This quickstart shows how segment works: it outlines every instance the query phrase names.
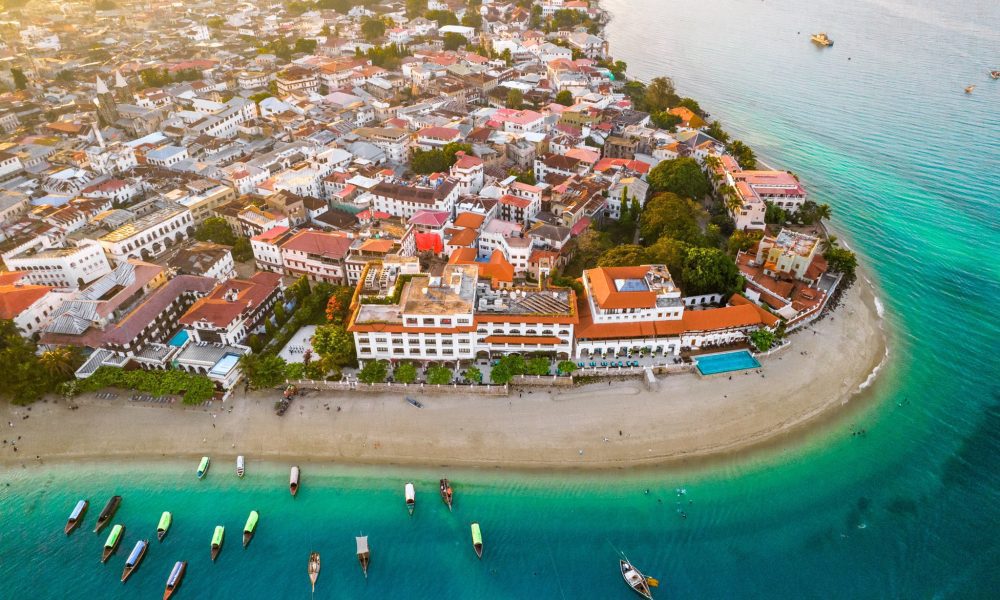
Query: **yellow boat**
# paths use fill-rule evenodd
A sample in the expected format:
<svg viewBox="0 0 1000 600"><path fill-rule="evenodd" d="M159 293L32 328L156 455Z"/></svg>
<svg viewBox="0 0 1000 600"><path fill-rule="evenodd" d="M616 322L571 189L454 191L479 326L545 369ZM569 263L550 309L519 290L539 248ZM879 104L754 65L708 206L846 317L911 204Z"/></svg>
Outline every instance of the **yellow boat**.
<svg viewBox="0 0 1000 600"><path fill-rule="evenodd" d="M811 36L811 41L821 46L825 47L829 47L834 44L833 40L828 37L826 33L821 32Z"/></svg>

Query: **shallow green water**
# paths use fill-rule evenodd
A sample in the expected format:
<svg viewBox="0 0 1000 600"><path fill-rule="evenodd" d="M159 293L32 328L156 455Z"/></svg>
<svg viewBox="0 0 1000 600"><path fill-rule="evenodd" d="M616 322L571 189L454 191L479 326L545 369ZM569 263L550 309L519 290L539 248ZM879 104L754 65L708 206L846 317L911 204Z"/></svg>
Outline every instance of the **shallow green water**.
<svg viewBox="0 0 1000 600"><path fill-rule="evenodd" d="M808 446L692 472L639 471L608 476L526 475L488 471L447 472L303 465L303 490L294 502L287 492L287 466L250 464L247 480L237 481L227 460L218 457L207 480L198 482L192 464L54 466L4 472L0 479L0 598L158 598L172 563L189 559L190 571L178 598L290 598L307 596L306 558L313 548L324 556L316 598L630 598L615 569L616 549L626 552L644 571L664 581L657 598L993 598L1000 581L1000 470L1000 397L996 300L1000 295L997 174L1000 167L1000 83L984 80L986 68L1000 68L1000 11L996 3L976 0L953 12L927 0L856 3L722 0L697 7L674 0L605 0L617 17L610 29L612 49L638 76L673 75L681 92L693 96L770 161L797 172L816 197L834 206L836 227L864 255L893 328L892 360L876 384L874 406ZM117 520L129 528L118 555L103 567L98 563L103 537L91 533L96 513L113 492L126 497ZM139 534L154 539L145 562L125 587L118 583L122 562ZM92 499L87 525L66 540L61 527L79 496ZM369 534L374 558L367 584L355 563L353 535ZM449 515L436 496L437 479L444 474L456 481L456 511ZM251 508L262 513L257 536L246 552L239 546L239 532ZM227 543L217 563L210 564L209 544L215 524L227 525ZM487 552L480 563L472 552L468 523L481 522ZM175 524L163 545L154 540L160 511L172 510ZM818 52L803 36L823 29L837 41L833 49ZM417 482L417 512L408 518L403 503L403 483ZM980 84L972 97L960 93L972 81ZM851 427L866 429L867 436L851 436Z"/></svg>

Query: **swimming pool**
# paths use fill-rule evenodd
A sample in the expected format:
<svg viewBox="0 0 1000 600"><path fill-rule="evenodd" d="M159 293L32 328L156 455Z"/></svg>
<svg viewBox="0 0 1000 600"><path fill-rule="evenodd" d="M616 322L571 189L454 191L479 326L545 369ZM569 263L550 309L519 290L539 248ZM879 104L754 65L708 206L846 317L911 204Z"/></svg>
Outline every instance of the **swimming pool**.
<svg viewBox="0 0 1000 600"><path fill-rule="evenodd" d="M189 337L187 330L182 329L175 334L168 342L169 345L175 347L183 347L187 341Z"/></svg>
<svg viewBox="0 0 1000 600"><path fill-rule="evenodd" d="M711 375L734 371L739 371L758 368L762 365L746 350L737 351L694 357L699 371L703 375Z"/></svg>

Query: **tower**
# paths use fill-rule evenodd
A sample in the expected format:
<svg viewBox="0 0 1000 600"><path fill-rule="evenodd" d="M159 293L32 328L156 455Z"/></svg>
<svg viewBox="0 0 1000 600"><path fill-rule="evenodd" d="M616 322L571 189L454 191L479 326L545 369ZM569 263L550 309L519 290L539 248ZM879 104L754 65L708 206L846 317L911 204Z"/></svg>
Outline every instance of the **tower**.
<svg viewBox="0 0 1000 600"><path fill-rule="evenodd" d="M113 125L118 119L117 104L113 95L99 75L96 80L95 90L97 95L94 101L99 115L106 125Z"/></svg>
<svg viewBox="0 0 1000 600"><path fill-rule="evenodd" d="M127 79L123 77L120 71L116 70L115 73L114 94L117 100L124 103L134 103L133 92L130 84Z"/></svg>

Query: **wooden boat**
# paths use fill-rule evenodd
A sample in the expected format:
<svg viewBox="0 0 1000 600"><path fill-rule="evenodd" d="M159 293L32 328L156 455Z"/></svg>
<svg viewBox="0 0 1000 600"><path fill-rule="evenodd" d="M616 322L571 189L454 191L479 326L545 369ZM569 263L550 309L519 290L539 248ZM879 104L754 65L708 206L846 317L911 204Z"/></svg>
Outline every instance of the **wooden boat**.
<svg viewBox="0 0 1000 600"><path fill-rule="evenodd" d="M414 512L415 506L415 492L414 485L409 482L405 484L405 501L407 508L408 512L411 516Z"/></svg>
<svg viewBox="0 0 1000 600"><path fill-rule="evenodd" d="M139 540L127 558L122 575L121 582L125 583L143 559L148 548L149 544L149 540Z"/></svg>
<svg viewBox="0 0 1000 600"><path fill-rule="evenodd" d="M118 495L112 497L104 507L99 515L94 531L95 533L99 533L111 520L121 504L122 497Z"/></svg>
<svg viewBox="0 0 1000 600"><path fill-rule="evenodd" d="M239 455L236 460L236 473L239 478L243 478L245 473L245 459L243 455Z"/></svg>
<svg viewBox="0 0 1000 600"><path fill-rule="evenodd" d="M207 473L209 469L210 463L210 457L204 456L201 460L199 466L197 470L197 475L198 479L203 479Z"/></svg>
<svg viewBox="0 0 1000 600"><path fill-rule="evenodd" d="M656 581L645 576L626 560L620 559L620 565L621 573L627 585L638 594L648 600L652 600L652 594L650 588L650 583Z"/></svg>
<svg viewBox="0 0 1000 600"><path fill-rule="evenodd" d="M415 399L410 397L406 397L406 401L413 406L417 408L423 408L423 404L419 401Z"/></svg>
<svg viewBox="0 0 1000 600"><path fill-rule="evenodd" d="M819 45L824 47L828 47L833 46L833 41L828 37L826 33L821 32L811 36L811 41Z"/></svg>
<svg viewBox="0 0 1000 600"><path fill-rule="evenodd" d="M976 85L968 85L964 90L966 94L971 94L974 90L976 87Z"/></svg>
<svg viewBox="0 0 1000 600"><path fill-rule="evenodd" d="M480 526L477 521L471 524L471 531L473 544L473 548L478 556L481 560L483 552L483 544Z"/></svg>
<svg viewBox="0 0 1000 600"><path fill-rule="evenodd" d="M299 486L300 474L300 470L298 466L292 466L290 473L290 480L289 489L292 496L295 497L297 493Z"/></svg>
<svg viewBox="0 0 1000 600"><path fill-rule="evenodd" d="M453 496L453 490L448 479L445 478L440 480L440 492L442 500L448 507L450 511L452 510Z"/></svg>
<svg viewBox="0 0 1000 600"><path fill-rule="evenodd" d="M123 536L125 529L124 525L119 524L115 524L110 533L105 543L102 554L101 563L105 563L117 549Z"/></svg>
<svg viewBox="0 0 1000 600"><path fill-rule="evenodd" d="M367 573L370 560L370 553L367 536L356 536L357 556L365 578L367 578Z"/></svg>
<svg viewBox="0 0 1000 600"><path fill-rule="evenodd" d="M64 529L65 534L69 535L73 530L77 528L82 521L87 509L89 506L89 500L83 499L84 500L79 500L68 519Z"/></svg>
<svg viewBox="0 0 1000 600"><path fill-rule="evenodd" d="M308 572L312 587L312 592L315 593L315 585L320 572L320 556L318 552L311 552L310 554L308 566Z"/></svg>
<svg viewBox="0 0 1000 600"><path fill-rule="evenodd" d="M259 519L259 513L253 509L249 515L243 531L243 547L246 548L252 539Z"/></svg>
<svg viewBox="0 0 1000 600"><path fill-rule="evenodd" d="M164 511L162 514L157 527L157 535L158 541L162 541L166 535L172 522L172 516L170 512Z"/></svg>
<svg viewBox="0 0 1000 600"><path fill-rule="evenodd" d="M222 548L224 537L224 526L219 525L215 527L212 539L211 546L211 557L212 561L215 561Z"/></svg>
<svg viewBox="0 0 1000 600"><path fill-rule="evenodd" d="M994 70L990 71L990 77L994 80L1000 79L1000 70Z"/></svg>
<svg viewBox="0 0 1000 600"><path fill-rule="evenodd" d="M167 581L163 597L163 600L168 600L180 585L186 572L187 562L185 561L177 561L172 569Z"/></svg>

